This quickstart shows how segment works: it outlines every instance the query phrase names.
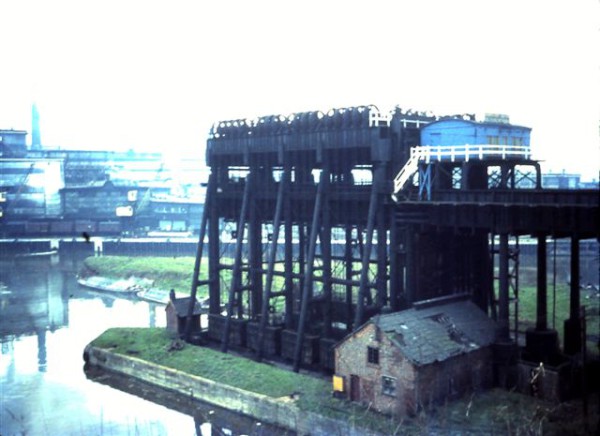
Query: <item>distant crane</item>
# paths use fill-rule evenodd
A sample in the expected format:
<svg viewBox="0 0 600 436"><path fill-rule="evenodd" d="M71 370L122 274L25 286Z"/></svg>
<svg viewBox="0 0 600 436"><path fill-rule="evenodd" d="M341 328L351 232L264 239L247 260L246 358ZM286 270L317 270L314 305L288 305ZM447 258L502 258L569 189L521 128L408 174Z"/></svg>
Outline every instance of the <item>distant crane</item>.
<svg viewBox="0 0 600 436"><path fill-rule="evenodd" d="M136 216L147 207L150 202L152 195L152 190L150 185L148 187L140 201L137 204L134 211L134 216ZM153 182L158 180L161 174L164 169L164 162L161 162L160 166L157 171L154 177Z"/></svg>
<svg viewBox="0 0 600 436"><path fill-rule="evenodd" d="M24 188L35 166L35 162L30 164L30 165L26 173L16 186L18 187L12 202L7 205L6 212L7 212L18 203L21 197Z"/></svg>

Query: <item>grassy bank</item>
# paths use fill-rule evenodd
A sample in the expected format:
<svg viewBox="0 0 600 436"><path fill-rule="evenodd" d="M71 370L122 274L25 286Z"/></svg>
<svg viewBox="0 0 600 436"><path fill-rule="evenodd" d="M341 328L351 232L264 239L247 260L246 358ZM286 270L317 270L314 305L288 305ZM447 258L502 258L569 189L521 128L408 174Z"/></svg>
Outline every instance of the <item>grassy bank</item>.
<svg viewBox="0 0 600 436"><path fill-rule="evenodd" d="M563 345L564 331L564 321L570 317L570 288L566 285L558 285L556 288L556 298L554 299L553 290L549 288L547 298L547 320L548 328L554 328L558 333L561 347ZM590 356L598 356L599 352L598 345L598 338L600 334L600 310L597 297L590 292L583 290L581 294L580 306L585 307L586 328L587 338L587 351ZM519 331L523 334L529 328L534 328L536 325L537 309L537 290L535 286L529 285L521 285L519 292L519 304L518 308L519 326ZM511 304L510 311L510 327L512 331L514 327L514 304Z"/></svg>
<svg viewBox="0 0 600 436"><path fill-rule="evenodd" d="M180 294L190 294L195 259L191 257L179 257L175 258L161 257L101 256L85 258L83 275L98 275L109 278L120 279L132 277L147 278L154 281L154 287L167 290L174 289ZM535 326L536 318L536 302L535 271L530 268L521 270L521 281L519 297L519 332L525 332L527 328ZM553 297L554 293L549 285L547 303L548 327L553 328L553 317L555 320L555 327L559 334L562 346L564 322L569 316L569 301L570 289L566 284L556 285L556 301ZM588 297L589 292L583 291L581 305L586 307L586 319L588 338L587 345L589 354L595 356L599 354L597 339L600 335L600 312L597 297ZM273 289L278 290L283 288L283 278L275 276ZM208 297L206 287L198 288L198 298ZM222 279L228 287L230 279L230 271L224 271ZM510 326L512 330L514 325L514 304L510 305L511 316ZM201 280L207 279L206 263L201 270ZM277 310L282 310L284 302L282 297L276 302ZM229 263L232 259L223 259L223 263ZM222 298L225 303L228 297L223 294Z"/></svg>
<svg viewBox="0 0 600 436"><path fill-rule="evenodd" d="M593 427L597 420L597 403L590 404L590 431L586 432L581 415L581 405L577 403L554 405L526 396L497 389L472 395L446 404L428 413L423 412L414 417L400 419L381 415L355 403L332 397L330 381L304 374L299 374L271 365L228 354L224 354L209 348L187 345L180 351L168 351L173 339L164 329L152 329L117 328L108 330L92 342L94 346L125 355L131 355L141 359L242 389L276 398L288 398L293 394L297 395L296 405L302 410L349 422L387 434L424 434L453 432L487 434L540 434L551 435L574 434L593 434Z"/></svg>
<svg viewBox="0 0 600 436"><path fill-rule="evenodd" d="M332 397L330 383L324 379L296 373L271 365L224 353L205 347L186 345L182 350L168 351L174 338L164 329L113 328L108 330L92 342L93 346L105 349L124 355L131 355L141 359L242 389L275 398L290 399L292 395L297 398L295 403L301 410L316 412L327 417L349 420L360 420L360 424L387 434L391 434L393 421L376 414L365 414L364 408Z"/></svg>
<svg viewBox="0 0 600 436"><path fill-rule="evenodd" d="M89 257L84 260L82 275L97 275L109 278L119 279L133 277L150 279L154 281L153 287L167 290L174 289L179 293L188 295L191 291L191 287L195 258L191 257L179 257L175 258L151 257L106 256L100 257ZM201 273L201 280L208 278L205 267ZM199 289L199 298L206 296L206 291Z"/></svg>

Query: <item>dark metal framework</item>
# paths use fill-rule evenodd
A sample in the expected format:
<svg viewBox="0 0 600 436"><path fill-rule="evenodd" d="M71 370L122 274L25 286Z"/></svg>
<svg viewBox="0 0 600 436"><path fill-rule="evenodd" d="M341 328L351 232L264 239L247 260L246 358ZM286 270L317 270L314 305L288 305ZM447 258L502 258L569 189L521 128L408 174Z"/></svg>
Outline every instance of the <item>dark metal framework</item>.
<svg viewBox="0 0 600 436"><path fill-rule="evenodd" d="M222 122L213 127L207 148L207 162L211 168L209 187L210 206L203 217L209 240L208 256L210 309L209 337L220 341L223 352L232 346L255 348L258 357L275 353L293 361L296 369L302 364L320 363L327 368L332 368L331 345L383 307L400 308L400 296L389 290L390 271L387 244L394 219L389 199L390 179L408 157L409 146L418 144L420 125L435 120L430 114L395 109L391 114L381 114L373 105L332 110L328 113L314 112ZM234 227L228 234L221 233L226 227ZM225 242L229 235L235 240L235 244Z"/></svg>
<svg viewBox="0 0 600 436"><path fill-rule="evenodd" d="M574 226L582 237L597 236L597 228L590 226L599 209L589 195L579 201L574 194L562 194L570 205L556 211L540 188L539 164L528 159L451 163L445 162L421 163L418 172L420 178L404 192L398 204L391 200L393 178L409 159L411 146L419 145L419 126L437 119L430 114L398 109L383 115L373 105L332 110L328 113L313 112L221 122L213 127L207 145L207 162L211 169L207 202L203 216L192 291L194 297L198 286L208 286L210 301L208 335L226 351L232 346L253 349L259 359L266 355L278 355L293 362L296 371L303 365L319 365L323 369L333 370L332 345L377 312L401 310L415 301L466 292L484 309L498 310L501 341L510 341L508 321L509 259L508 236L524 234L569 234ZM500 296L497 302L493 290L493 259L490 249L490 234L499 234ZM206 234L208 238L208 281L198 280ZM521 189L518 167L534 168L525 177L532 181L526 189Z"/></svg>

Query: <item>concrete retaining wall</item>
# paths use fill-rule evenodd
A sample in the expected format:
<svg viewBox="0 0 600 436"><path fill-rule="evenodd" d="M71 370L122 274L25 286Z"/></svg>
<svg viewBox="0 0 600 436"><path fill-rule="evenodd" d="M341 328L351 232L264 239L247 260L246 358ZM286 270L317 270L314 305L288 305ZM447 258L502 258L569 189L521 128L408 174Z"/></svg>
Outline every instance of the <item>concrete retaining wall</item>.
<svg viewBox="0 0 600 436"><path fill-rule="evenodd" d="M288 400L274 398L215 382L211 380L189 374L170 368L151 363L131 356L125 356L88 345L83 356L89 364L140 379L148 383L171 390L226 409L249 416L257 420L296 431L300 435L369 435L378 436L379 434L362 428L358 428L346 422L336 420L301 410Z"/></svg>

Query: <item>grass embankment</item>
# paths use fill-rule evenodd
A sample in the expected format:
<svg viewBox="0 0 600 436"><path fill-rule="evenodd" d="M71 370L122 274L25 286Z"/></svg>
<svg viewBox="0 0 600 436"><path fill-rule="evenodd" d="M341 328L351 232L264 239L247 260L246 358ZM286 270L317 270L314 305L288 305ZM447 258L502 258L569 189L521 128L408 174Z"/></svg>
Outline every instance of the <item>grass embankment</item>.
<svg viewBox="0 0 600 436"><path fill-rule="evenodd" d="M556 285L555 299L553 290L549 286L547 297L547 328L553 328L558 332L560 345L563 346L564 330L564 321L570 317L570 290L569 285ZM600 352L598 340L600 333L600 305L597 297L590 291L582 290L580 300L581 307L585 307L587 350L590 356L598 356ZM520 286L518 302L519 332L523 333L529 328L535 328L537 316L537 291L536 286L528 283ZM514 304L510 306L510 329L514 329Z"/></svg>
<svg viewBox="0 0 600 436"><path fill-rule="evenodd" d="M537 269L533 267L522 267L519 271L518 318L518 331L523 336L528 328L536 328L537 312ZM548 272L547 281L547 304L546 308L547 320L547 327L558 332L560 346L564 346L564 323L570 316L570 286L563 282L553 285L553 276ZM587 341L586 341L588 357L598 357L600 352L598 339L600 335L600 301L594 292L590 290L580 290L580 305L585 308ZM511 334L514 330L515 308L515 301L511 300L509 308L509 322ZM496 300L499 295L498 280L495 284ZM514 297L512 286L509 297ZM495 276L499 276L499 271L496 267Z"/></svg>
<svg viewBox="0 0 600 436"><path fill-rule="evenodd" d="M346 420L353 420L383 433L390 434L392 422L379 415L367 416L363 407L332 397L330 383L324 379L297 373L271 365L224 353L205 347L186 345L180 351L168 351L174 337L164 329L152 328L113 328L108 330L92 342L93 346L125 355L131 355L141 359L245 390L275 398L289 398L294 393L297 397L296 404L301 410L316 412L321 415Z"/></svg>
<svg viewBox="0 0 600 436"><path fill-rule="evenodd" d="M154 279L153 287L167 290L174 289L180 294L190 294L195 259L191 257L180 257L174 258L162 257L101 256L85 258L83 275L98 275L109 278L120 279L132 277ZM537 292L535 285L535 269L523 269L520 274L521 280L519 299L519 331L523 332L530 327L535 327L536 319ZM566 284L556 285L555 301L552 287L548 285L547 307L548 327L552 328L555 319L554 327L558 331L561 343L563 338L564 320L569 318L570 290ZM588 339L587 347L590 354L594 355L598 354L596 338L600 335L600 311L597 297L586 298L587 293L583 290L581 304L586 307L586 315ZM283 288L283 277L275 277L273 287L274 291ZM222 271L222 279L227 287L231 278L230 271ZM198 298L208 297L206 287L199 287L198 292ZM201 280L207 279L207 269L205 264L201 271ZM514 325L514 307L511 303L511 330ZM276 303L277 309L281 310L283 305L283 297ZM223 302L227 300L227 295L222 295ZM231 260L225 258L224 262Z"/></svg>
<svg viewBox="0 0 600 436"><path fill-rule="evenodd" d="M168 290L173 289L179 294L190 294L195 260L195 257L179 257L175 258L151 257L106 256L100 257L89 257L84 260L82 275L96 275L116 279L120 279L132 277L146 278L154 281L153 287ZM198 288L198 298L205 297L206 291ZM199 280L204 280L208 277L204 267Z"/></svg>
<svg viewBox="0 0 600 436"><path fill-rule="evenodd" d="M245 390L277 398L297 394L296 406L302 410L345 421L386 434L428 434L432 432L455 432L491 434L540 434L551 435L574 434L593 434L585 431L581 417L581 406L576 403L554 405L526 396L498 389L466 397L439 407L432 412L422 413L415 417L400 419L381 415L355 403L335 398L331 394L331 385L328 381L305 374L300 374L281 368L213 350L209 348L187 345L180 351L169 351L173 338L165 329L149 328L114 328L108 330L92 342L93 346L105 349L124 355L131 355L141 359ZM592 399L589 422L592 426L596 419L597 400Z"/></svg>

